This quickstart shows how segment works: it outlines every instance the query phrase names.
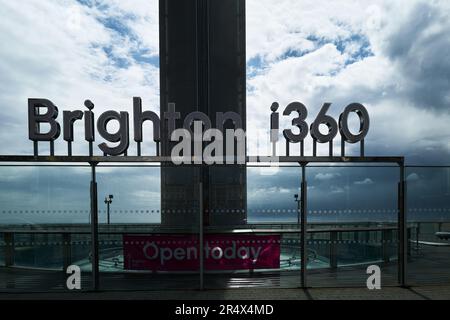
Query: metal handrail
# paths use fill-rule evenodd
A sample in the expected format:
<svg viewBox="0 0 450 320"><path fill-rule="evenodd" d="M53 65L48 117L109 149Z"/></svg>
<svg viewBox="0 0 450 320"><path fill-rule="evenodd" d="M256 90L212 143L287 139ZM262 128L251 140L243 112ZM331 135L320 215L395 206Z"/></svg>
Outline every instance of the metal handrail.
<svg viewBox="0 0 450 320"><path fill-rule="evenodd" d="M216 233L230 234L239 233L253 233L276 234L301 233L300 227L296 228L284 229L265 229L253 228L249 229L239 228L232 229L228 228L217 228L211 229L205 228L204 232L209 234ZM182 234L197 234L198 230L183 228L178 229L173 227L165 229L163 228L155 230L142 229L138 230L105 230L99 229L99 234ZM391 230L397 230L397 226L379 226L375 227L357 227L335 228L337 227L329 228L311 228L307 229L307 233L317 233L340 232L365 232ZM1 229L0 233L29 234L90 234L90 230L77 230L57 229L53 230L31 229ZM88 224L85 228L89 228Z"/></svg>

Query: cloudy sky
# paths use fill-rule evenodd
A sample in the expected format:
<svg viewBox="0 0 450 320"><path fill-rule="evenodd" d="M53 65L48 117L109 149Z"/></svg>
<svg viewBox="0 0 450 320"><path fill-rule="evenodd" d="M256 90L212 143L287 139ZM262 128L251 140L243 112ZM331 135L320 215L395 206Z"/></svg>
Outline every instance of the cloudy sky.
<svg viewBox="0 0 450 320"><path fill-rule="evenodd" d="M405 155L408 164L450 165L450 1L373 1L369 1L271 0L246 0L247 35L247 109L247 132L252 137L258 127L268 128L271 102L278 101L282 107L293 101L303 102L309 110L308 122L312 121L324 102L332 102L330 112L336 119L348 103L359 102L365 105L371 117L371 126L366 142L366 155ZM18 1L0 0L1 9L0 30L0 120L1 154L32 154L32 145L27 136L27 98L32 97L49 98L62 110L83 109L83 101L88 98L94 101L96 114L108 109L132 111L132 96L142 96L144 108L159 112L158 0L119 1L81 0L46 1L30 0ZM348 196L364 188L369 192L390 190L395 177L391 174L369 174L367 169L344 178L342 173L319 172L310 174L312 198L316 192L323 208L332 208L332 204L324 201L342 193ZM9 210L12 196L11 180L15 181L17 199L35 199L35 203L43 203L32 188L23 188L31 182L52 188L48 174L3 167L4 176L0 201ZM276 196L285 193L292 194L296 189L296 181L285 187L290 175L278 174L276 182L264 183L270 179L254 170L249 175L249 201L260 204L259 195L263 192ZM443 207L448 199L449 178L448 169L436 170L432 173L411 169L410 182L430 186L431 181L438 181L433 186L443 194L438 206ZM159 184L155 184L133 202L140 207L159 207ZM88 146L82 141L83 129L81 124L75 126L75 134L80 143L74 145L74 153L85 154ZM70 173L78 177L72 180L73 185L86 178L88 173L79 168ZM119 182L124 185L136 183L131 172ZM60 138L56 145L56 153L64 154L65 145ZM306 140L306 152L311 153L311 140ZM79 196L70 199L76 205L84 191L80 191ZM290 118L282 119L282 127L289 126ZM149 141L143 149L151 152L153 147ZM326 154L326 146L319 146L319 154ZM357 146L349 146L350 153L358 153ZM143 179L137 170L133 176ZM391 200L386 200L386 208L391 206ZM157 179L158 171L150 174ZM345 203L352 203L348 197ZM34 206L30 201L26 206Z"/></svg>

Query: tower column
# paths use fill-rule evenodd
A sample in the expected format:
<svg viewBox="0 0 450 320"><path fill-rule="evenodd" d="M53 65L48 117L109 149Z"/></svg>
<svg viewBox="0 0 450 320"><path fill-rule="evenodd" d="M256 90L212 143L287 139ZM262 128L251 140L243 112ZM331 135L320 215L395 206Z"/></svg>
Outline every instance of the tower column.
<svg viewBox="0 0 450 320"><path fill-rule="evenodd" d="M216 119L217 112L234 112L240 115L244 131L246 122L246 72L245 49L245 0L160 0L160 87L161 129L161 150L163 156L170 156L171 149L175 143L169 141L168 122L164 120L164 112L167 112L169 103L174 103L176 111L180 113L180 118L175 123L175 128L182 128L185 116L194 111L200 111L209 116L213 128L217 128ZM193 225L199 220L195 209L200 204L197 185L201 182L203 186L204 225L246 224L246 165L218 166L175 166L171 164L163 164L161 171L161 204L162 214L161 219L163 225ZM231 121L226 121L224 129L235 128Z"/></svg>

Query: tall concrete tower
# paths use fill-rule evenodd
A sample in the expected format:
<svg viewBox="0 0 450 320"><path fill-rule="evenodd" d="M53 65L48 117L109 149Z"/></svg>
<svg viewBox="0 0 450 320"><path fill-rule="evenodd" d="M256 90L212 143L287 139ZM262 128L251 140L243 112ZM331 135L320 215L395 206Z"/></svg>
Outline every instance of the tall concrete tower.
<svg viewBox="0 0 450 320"><path fill-rule="evenodd" d="M169 142L167 123L163 118L169 103L175 103L176 111L180 112L181 120L176 121L176 128L181 128L186 115L194 111L200 111L208 115L212 123L212 127L216 128L216 112L234 111L242 117L242 127L245 131L246 116L245 0L159 0L160 22L160 90L161 126L161 154L168 157L173 143ZM163 225L178 226L198 226L199 182L203 184L204 225L230 225L246 223L246 165L220 166L176 166L164 163L161 170L161 219ZM233 128L233 124L228 120L223 128Z"/></svg>

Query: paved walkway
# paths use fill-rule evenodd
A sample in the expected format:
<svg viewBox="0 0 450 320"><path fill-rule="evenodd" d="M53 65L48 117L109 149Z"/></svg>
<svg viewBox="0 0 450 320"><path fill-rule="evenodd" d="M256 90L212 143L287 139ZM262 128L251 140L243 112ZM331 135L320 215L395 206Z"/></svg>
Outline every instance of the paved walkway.
<svg viewBox="0 0 450 320"><path fill-rule="evenodd" d="M0 300L33 299L112 299L135 300L240 300L248 299L251 300L275 300L279 299L286 300L450 300L450 286L424 286L407 288L393 287L386 287L379 290L370 290L362 288L323 288L301 289L266 289L262 288L252 289L244 288L240 289L210 290L203 291L195 290L133 291L84 292L50 293L0 293Z"/></svg>

